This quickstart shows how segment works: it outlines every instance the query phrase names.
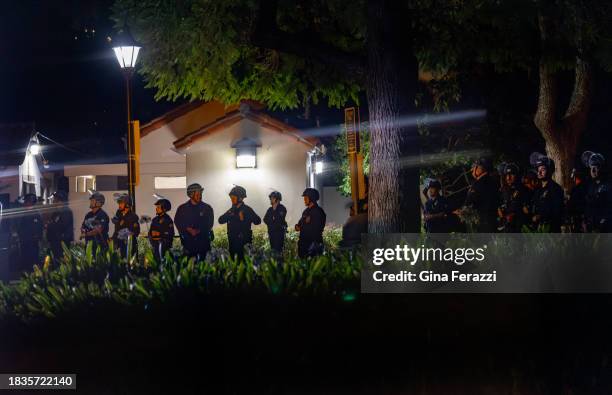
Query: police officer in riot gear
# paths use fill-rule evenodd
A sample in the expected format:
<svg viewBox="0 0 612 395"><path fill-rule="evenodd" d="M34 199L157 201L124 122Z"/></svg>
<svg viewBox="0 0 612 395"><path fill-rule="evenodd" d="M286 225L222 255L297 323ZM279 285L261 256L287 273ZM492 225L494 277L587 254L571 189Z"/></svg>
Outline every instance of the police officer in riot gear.
<svg viewBox="0 0 612 395"><path fill-rule="evenodd" d="M132 205L130 196L127 194L121 194L115 199L118 205L118 209L112 221L115 226L114 232L112 238L122 257L126 257L127 253L128 240L131 238L131 247L132 254L137 254L137 239L140 233L139 216L132 211Z"/></svg>
<svg viewBox="0 0 612 395"><path fill-rule="evenodd" d="M300 220L295 226L295 230L299 232L298 249L298 254L300 258L311 257L321 255L324 249L322 236L326 221L326 215L323 209L316 203L319 199L319 192L313 188L306 188L302 195L306 208L303 212Z"/></svg>
<svg viewBox="0 0 612 395"><path fill-rule="evenodd" d="M425 187L422 193L426 196L427 200L425 204L423 217L424 219L426 232L431 233L449 233L449 217L452 213L447 199L441 195L441 183L437 180L429 179L425 181Z"/></svg>
<svg viewBox="0 0 612 395"><path fill-rule="evenodd" d="M490 174L492 167L491 161L487 158L481 158L473 164L471 173L475 180L468 191L465 205L472 208L476 212L478 219L476 230L481 233L490 233L495 231L496 227L496 220L498 204L498 184Z"/></svg>
<svg viewBox="0 0 612 395"><path fill-rule="evenodd" d="M542 154L535 152L530 155L530 162L537 172L537 176L539 181L539 187L535 190L532 198L531 223L532 227L537 228L541 226L549 227L549 232L560 232L561 228L563 213L564 193L562 188L551 178L555 170L555 164L553 160Z"/></svg>
<svg viewBox="0 0 612 395"><path fill-rule="evenodd" d="M287 213L285 206L280 203L282 199L281 193L277 191L273 191L269 196L271 206L267 211L264 217L263 222L267 225L270 244L273 251L279 254L282 254L287 226L285 218Z"/></svg>
<svg viewBox="0 0 612 395"><path fill-rule="evenodd" d="M585 209L585 231L592 232L608 232L612 231L612 187L604 174L605 159L602 154L587 151L582 154L583 163L589 168L590 174L590 179L585 199L586 204Z"/></svg>
<svg viewBox="0 0 612 395"><path fill-rule="evenodd" d="M567 212L567 219L571 232L581 232L584 230L583 226L585 223L585 218L586 198L588 190L588 184L584 172L578 168L573 168L571 174L571 178L573 185L568 198L566 206Z"/></svg>
<svg viewBox="0 0 612 395"><path fill-rule="evenodd" d="M530 203L529 194L519 178L519 167L514 163L502 163L499 170L502 178L501 199L501 204L498 210L499 225L498 230L510 233L519 233L524 225L528 224L528 219L527 214Z"/></svg>
<svg viewBox="0 0 612 395"><path fill-rule="evenodd" d="M103 248L108 248L109 217L102 208L105 203L105 199L104 195L98 192L93 192L90 197L90 212L87 213L81 227L81 238L84 238L87 243L92 242L94 250L98 247Z"/></svg>
<svg viewBox="0 0 612 395"><path fill-rule="evenodd" d="M164 257L166 252L171 248L174 236L174 224L172 218L166 213L171 210L171 204L169 200L165 199L160 199L155 202L156 217L152 220L148 235L153 251L155 259L159 262Z"/></svg>
<svg viewBox="0 0 612 395"><path fill-rule="evenodd" d="M200 184L195 183L188 186L187 193L189 200L178 207L175 216L174 221L179 233L184 250L189 257L195 257L198 259L204 259L211 248L211 241L213 237L212 229L214 222L214 215L213 208L202 201L202 195L203 189Z"/></svg>
<svg viewBox="0 0 612 395"><path fill-rule="evenodd" d="M218 220L220 224L227 224L227 229L229 245L229 252L232 257L237 259L242 260L244 256L244 246L252 242L252 237L251 224L258 225L261 223L261 218L254 212L252 208L243 203L243 199L247 197L245 189L239 185L232 188L229 194L231 200L232 206L227 212L220 216Z"/></svg>
<svg viewBox="0 0 612 395"><path fill-rule="evenodd" d="M62 191L57 191L52 196L52 203L58 207L51 213L46 229L47 229L47 239L49 243L51 251L56 262L60 260L63 255L62 242L69 246L74 237L73 221L73 213L67 203L68 200L66 192Z"/></svg>
<svg viewBox="0 0 612 395"><path fill-rule="evenodd" d="M39 243L42 238L43 230L43 224L42 219L35 207L37 202L37 198L35 194L29 193L23 197L23 211L15 223L20 245L20 270L29 270L35 265L39 263Z"/></svg>

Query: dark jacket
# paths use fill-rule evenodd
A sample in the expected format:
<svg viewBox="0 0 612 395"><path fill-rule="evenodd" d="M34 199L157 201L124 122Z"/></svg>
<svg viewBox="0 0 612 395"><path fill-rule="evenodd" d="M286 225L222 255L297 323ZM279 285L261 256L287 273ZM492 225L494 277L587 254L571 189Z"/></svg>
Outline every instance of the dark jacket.
<svg viewBox="0 0 612 395"><path fill-rule="evenodd" d="M261 218L254 212L252 208L243 203L238 206L232 206L227 212L220 216L218 220L220 224L227 224L227 228L228 238L230 239L230 243L233 241L244 244L249 244L252 240L251 224L258 225L261 223ZM243 220L240 219L240 212L243 216Z"/></svg>
<svg viewBox="0 0 612 395"><path fill-rule="evenodd" d="M535 222L532 221L532 225L536 226L543 225L549 226L551 232L560 232L560 229L562 222L564 203L564 193L562 187L552 180L548 180L546 186L541 186L535 190L532 199L532 216L540 216L539 221Z"/></svg>
<svg viewBox="0 0 612 395"><path fill-rule="evenodd" d="M500 219L500 224L505 232L514 232L519 233L524 225L528 224L528 216L524 211L529 209L530 203L530 195L527 191L527 187L518 182L511 185L504 185L501 190L501 203L500 208L502 216Z"/></svg>
<svg viewBox="0 0 612 395"><path fill-rule="evenodd" d="M449 216L453 213L449 206L448 200L444 196L439 196L433 199L428 199L425 204L424 214L431 214L435 215L440 214L445 216L437 217L425 220L425 228L428 233L445 233L449 232Z"/></svg>
<svg viewBox="0 0 612 395"><path fill-rule="evenodd" d="M171 217L166 213L162 214L164 215L154 217L151 223L148 235L150 240L162 242L171 245L175 233L174 228L174 223ZM153 231L161 233L160 235L155 237L151 235Z"/></svg>
<svg viewBox="0 0 612 395"><path fill-rule="evenodd" d="M72 210L66 205L64 205L59 207L51 213L49 221L47 225L47 239L51 245L56 244L61 245L61 242L68 244L74 240L74 223Z"/></svg>
<svg viewBox="0 0 612 395"><path fill-rule="evenodd" d="M468 191L465 204L475 210L479 218L478 231L484 233L489 233L495 230L498 202L498 184L490 175L486 174L474 182Z"/></svg>
<svg viewBox="0 0 612 395"><path fill-rule="evenodd" d="M285 220L287 212L286 208L282 204L278 204L276 208L270 207L267 211L264 217L263 221L267 226L269 232L286 232L287 226L286 220Z"/></svg>
<svg viewBox="0 0 612 395"><path fill-rule="evenodd" d="M171 217L165 212L162 216L158 215L152 220L148 234L149 240L153 248L154 254L157 259L161 258L159 255L160 253L159 248L161 244L161 253L164 254L172 245L175 232L174 229L174 223ZM159 232L159 236L153 236L151 232Z"/></svg>
<svg viewBox="0 0 612 395"><path fill-rule="evenodd" d="M106 247L109 236L109 218L107 214L100 208L95 214L91 211L87 213L82 224L81 229L82 231L89 232L93 230L97 226L101 226L102 232L94 236L89 236L85 237L85 241L87 242L91 241L94 242L94 248L99 245L99 246Z"/></svg>
<svg viewBox="0 0 612 395"><path fill-rule="evenodd" d="M612 187L608 181L602 180L591 180L588 187L585 199L586 203L585 210L585 220L588 230L599 232L608 232L612 231L610 224L612 217Z"/></svg>
<svg viewBox="0 0 612 395"><path fill-rule="evenodd" d="M25 209L16 222L16 229L21 242L38 242L42 238L43 226L42 217L38 213L34 207L26 208Z"/></svg>
<svg viewBox="0 0 612 395"><path fill-rule="evenodd" d="M139 216L130 210L125 214L118 209L112 220L115 226L114 232L112 237L116 246L118 246L122 249L121 253L123 254L124 250L127 245L127 237L122 238L119 233L126 229L125 233L130 232L132 236L132 247L134 252L136 252L137 244L137 239L140 233Z"/></svg>
<svg viewBox="0 0 612 395"><path fill-rule="evenodd" d="M318 255L322 252L323 244L323 240L322 236L326 221L326 215L323 209L316 204L312 207L308 207L303 211L302 216L298 223L300 229L300 233L298 243L298 253L300 257Z"/></svg>
<svg viewBox="0 0 612 395"><path fill-rule="evenodd" d="M571 191L567 203L567 216L573 232L580 232L582 229L582 225L585 221L586 200L589 184L584 181L579 184L574 186Z"/></svg>
<svg viewBox="0 0 612 395"><path fill-rule="evenodd" d="M340 246L344 248L349 248L357 246L361 244L361 235L368 233L368 212L364 212L349 217L345 223L342 228L342 238L340 242Z"/></svg>
<svg viewBox="0 0 612 395"><path fill-rule="evenodd" d="M200 253L210 251L210 244L212 236L212 229L214 222L214 213L211 206L203 202L196 204L192 204L191 200L179 205L174 218L174 222L179 232L183 246L189 253ZM196 236L192 236L186 229L190 227L201 231Z"/></svg>

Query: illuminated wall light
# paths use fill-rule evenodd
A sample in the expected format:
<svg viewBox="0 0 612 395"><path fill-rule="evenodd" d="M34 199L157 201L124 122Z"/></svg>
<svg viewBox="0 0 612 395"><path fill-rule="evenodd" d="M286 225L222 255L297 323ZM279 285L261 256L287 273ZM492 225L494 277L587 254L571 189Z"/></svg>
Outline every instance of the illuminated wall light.
<svg viewBox="0 0 612 395"><path fill-rule="evenodd" d="M41 147L37 142L33 141L30 146L29 149L30 153L33 155L37 155L40 153L41 149Z"/></svg>
<svg viewBox="0 0 612 395"><path fill-rule="evenodd" d="M259 145L255 140L248 138L243 138L231 144L236 151L236 168L257 168L257 148Z"/></svg>
<svg viewBox="0 0 612 395"><path fill-rule="evenodd" d="M256 166L256 156L252 154L238 154L236 157L236 167L239 168L255 168Z"/></svg>
<svg viewBox="0 0 612 395"><path fill-rule="evenodd" d="M324 169L324 165L322 161L317 161L315 164L315 174L320 174L322 173Z"/></svg>

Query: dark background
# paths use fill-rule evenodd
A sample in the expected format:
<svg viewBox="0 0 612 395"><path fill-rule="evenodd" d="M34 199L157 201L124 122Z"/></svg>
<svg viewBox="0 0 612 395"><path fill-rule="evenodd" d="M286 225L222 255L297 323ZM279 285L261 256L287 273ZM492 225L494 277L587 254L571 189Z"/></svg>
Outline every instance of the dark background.
<svg viewBox="0 0 612 395"><path fill-rule="evenodd" d="M3 1L0 17L0 123L35 122L36 130L85 154L85 158L72 158L83 160L104 157L109 162L123 161L124 145L121 137L125 135L125 84L124 79L107 37L113 37L113 23L109 18L112 1L72 0L40 1L25 0L21 1ZM145 87L141 77L137 75L133 79L134 94L133 101L133 115L135 119L149 120L172 108L177 104L153 100L154 91Z"/></svg>

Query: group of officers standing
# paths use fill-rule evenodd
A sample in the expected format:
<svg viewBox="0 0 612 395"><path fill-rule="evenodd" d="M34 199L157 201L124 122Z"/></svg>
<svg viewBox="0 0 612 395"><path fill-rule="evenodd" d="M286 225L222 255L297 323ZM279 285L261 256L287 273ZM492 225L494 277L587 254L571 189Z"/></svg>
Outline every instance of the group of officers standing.
<svg viewBox="0 0 612 395"><path fill-rule="evenodd" d="M156 215L151 221L148 236L155 258L160 261L172 246L176 227L186 256L204 259L211 248L213 239L214 209L202 200L204 190L200 184L190 184L187 189L189 200L179 206L173 219L169 214L172 208L170 200L162 198L155 202ZM13 224L13 228L18 235L21 269L27 269L39 262L39 245L45 228L50 249L54 258L58 259L63 256L62 241L68 246L73 240L73 215L67 203L67 195L62 191L52 194L53 211L44 222L38 210L36 194L24 195L23 209ZM89 210L80 227L80 238L92 243L94 248L108 249L110 239L123 257L137 253L137 238L141 231L139 216L133 211L130 196L124 193L115 198L118 207L114 217L110 218L103 208L106 202L105 195L94 191L89 198ZM262 220L245 201L247 194L245 188L236 185L229 193L231 207L217 219L219 224L226 224L230 255L236 259L243 259L246 247L254 240L251 226L261 224ZM302 259L323 254L323 232L326 221L326 214L318 204L319 192L312 188L306 188L302 195L305 207L300 219L294 228L299 232L298 254ZM288 225L286 221L287 210L282 203L281 192L275 191L269 194L270 205L263 219L267 227L271 249L278 257L282 257ZM114 233L109 237L111 222L114 226Z"/></svg>
<svg viewBox="0 0 612 395"><path fill-rule="evenodd" d="M481 158L472 166L471 173L474 180L467 192L465 203L462 208L452 208L447 198L442 195L441 184L438 180L428 180L423 191L427 198L424 208L425 230L434 233L446 233L458 230L461 225L459 218L471 211L475 220L475 231L480 233L536 231L559 232L612 232L612 187L606 176L605 170L605 159L602 154L586 151L581 157L584 168L588 170L588 178L580 168L574 168L571 175L573 183L571 190L566 193L561 186L552 179L555 169L555 162L544 154L534 153L529 157L532 168L522 175L518 166L513 163L502 163L497 170L497 175L489 158Z"/></svg>

